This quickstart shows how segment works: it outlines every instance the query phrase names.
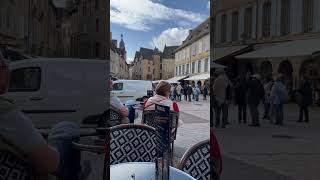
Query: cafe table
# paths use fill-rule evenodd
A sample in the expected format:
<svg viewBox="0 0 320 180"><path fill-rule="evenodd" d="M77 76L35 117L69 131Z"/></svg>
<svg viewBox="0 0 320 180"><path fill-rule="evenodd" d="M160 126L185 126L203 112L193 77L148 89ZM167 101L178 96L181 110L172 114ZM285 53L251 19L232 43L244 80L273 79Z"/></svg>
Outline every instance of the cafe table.
<svg viewBox="0 0 320 180"><path fill-rule="evenodd" d="M155 180L155 163L149 162L132 162L128 163L123 163L112 165L110 167L110 180ZM184 172L173 167L170 167L170 180L195 180L194 178Z"/></svg>

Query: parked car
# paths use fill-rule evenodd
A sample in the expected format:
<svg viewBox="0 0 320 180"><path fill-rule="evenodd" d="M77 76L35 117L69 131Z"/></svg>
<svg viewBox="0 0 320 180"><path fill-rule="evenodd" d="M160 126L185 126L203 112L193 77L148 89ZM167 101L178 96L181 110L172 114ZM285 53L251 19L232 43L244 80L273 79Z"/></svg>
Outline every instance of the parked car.
<svg viewBox="0 0 320 180"><path fill-rule="evenodd" d="M123 102L125 102L129 100L142 101L143 98L153 96L153 90L152 83L151 81L137 80L117 80L113 82L113 89L111 93L116 96Z"/></svg>
<svg viewBox="0 0 320 180"><path fill-rule="evenodd" d="M17 51L11 50L9 50L3 47L0 47L0 51L5 58L11 62L12 62L20 60L28 59L32 59L32 57L30 56L28 56Z"/></svg>
<svg viewBox="0 0 320 180"><path fill-rule="evenodd" d="M99 60L73 59L57 58L39 58L18 61L10 63L11 77L9 91L5 96L15 100L21 108L31 119L34 123L36 127L49 127L61 121L72 121L80 124L87 118L103 118L103 112L107 110L108 79L106 75L109 68L107 61Z"/></svg>

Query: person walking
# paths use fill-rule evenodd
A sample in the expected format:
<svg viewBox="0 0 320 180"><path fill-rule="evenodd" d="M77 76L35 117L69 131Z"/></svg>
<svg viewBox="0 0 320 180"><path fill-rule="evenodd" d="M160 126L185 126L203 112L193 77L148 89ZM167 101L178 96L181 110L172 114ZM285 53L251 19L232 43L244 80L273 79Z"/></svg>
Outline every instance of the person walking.
<svg viewBox="0 0 320 180"><path fill-rule="evenodd" d="M270 98L271 90L273 86L274 82L272 78L267 78L266 83L264 85L265 96L264 99L264 114L262 118L263 119L265 119L270 120L270 116L271 104Z"/></svg>
<svg viewBox="0 0 320 180"><path fill-rule="evenodd" d="M198 101L199 101L199 96L201 93L199 86L196 86L195 89L194 94L195 92L195 100Z"/></svg>
<svg viewBox="0 0 320 180"><path fill-rule="evenodd" d="M284 81L283 77L284 76L280 75L276 78L276 81L273 86L271 90L271 100L273 104L274 111L275 125L278 125L283 126L283 104L287 102L289 95L288 97L288 93L283 81Z"/></svg>
<svg viewBox="0 0 320 180"><path fill-rule="evenodd" d="M212 89L214 105L216 119L215 123L215 127L218 128L220 127L220 123L221 124L221 128L225 128L225 127L227 123L227 106L226 102L227 96L227 88L229 84L229 80L223 69L220 69L215 71L215 76L217 77L214 82L213 85ZM222 118L221 117L221 112L222 114ZM221 123L221 118L222 120L222 122Z"/></svg>
<svg viewBox="0 0 320 180"><path fill-rule="evenodd" d="M243 122L244 123L246 123L247 105L247 101L246 97L247 91L247 86L244 78L240 78L237 82L235 88L235 102L237 106L238 104L238 120L239 124Z"/></svg>
<svg viewBox="0 0 320 180"><path fill-rule="evenodd" d="M185 84L184 87L183 92L184 90L184 92L185 101L189 100L187 99L188 97L188 89L189 85L187 84Z"/></svg>
<svg viewBox="0 0 320 180"><path fill-rule="evenodd" d="M177 93L177 100L180 101L181 101L181 94L182 88L181 84L178 84L177 89L176 87Z"/></svg>
<svg viewBox="0 0 320 180"><path fill-rule="evenodd" d="M260 80L261 79L260 75L256 74L252 76L248 83L248 87L247 100L248 103L251 116L251 124L249 124L249 126L258 127L260 126L259 119L259 114L258 107L260 103L260 102L264 97L264 89L262 84Z"/></svg>
<svg viewBox="0 0 320 180"><path fill-rule="evenodd" d="M208 91L208 87L206 83L203 88L203 100L207 100Z"/></svg>
<svg viewBox="0 0 320 180"><path fill-rule="evenodd" d="M191 85L188 85L187 89L187 93L188 97L190 103L191 101L191 95L193 95L193 90Z"/></svg>
<svg viewBox="0 0 320 180"><path fill-rule="evenodd" d="M308 109L311 104L312 106L313 101L312 94L312 90L311 83L307 80L305 80L303 84L298 90L298 97L301 97L299 98L298 99L298 104L300 108L299 115L299 119L297 122L309 122L309 111ZM303 120L303 114L305 118L304 121Z"/></svg>

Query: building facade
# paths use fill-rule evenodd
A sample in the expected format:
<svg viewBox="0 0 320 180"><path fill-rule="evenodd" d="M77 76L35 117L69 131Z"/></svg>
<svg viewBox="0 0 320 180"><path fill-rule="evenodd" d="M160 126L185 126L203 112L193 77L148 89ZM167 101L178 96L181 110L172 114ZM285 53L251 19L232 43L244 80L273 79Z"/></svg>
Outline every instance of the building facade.
<svg viewBox="0 0 320 180"><path fill-rule="evenodd" d="M93 1L89 0L76 0L78 1L68 2L68 11L67 18L71 25L71 56L81 58L107 59L109 59L108 54L109 49L107 49L109 41L108 38L109 30L107 26L108 21L107 8L107 1L101 0L97 0Z"/></svg>
<svg viewBox="0 0 320 180"><path fill-rule="evenodd" d="M156 47L154 50L145 48L140 48L140 50L136 52L135 57L133 62L132 75L132 79L137 80L159 80L161 79L160 74L161 54L162 54Z"/></svg>
<svg viewBox="0 0 320 180"><path fill-rule="evenodd" d="M280 73L285 76L287 88L291 91L299 87L303 79L308 79L312 80L315 91L319 94L320 86L320 74L318 70L320 66L319 48L320 40L320 1L314 0L217 0L212 5L213 12L211 20L213 36L212 37L212 60L227 66L229 75L232 79L249 73L258 73L265 77L274 77Z"/></svg>
<svg viewBox="0 0 320 180"><path fill-rule="evenodd" d="M121 40L118 47L118 41L114 39L111 38L110 55L110 70L113 77L119 79L129 79L129 66L126 61L126 53L125 44L123 40L123 35L121 35ZM112 33L110 33L111 35L112 38Z"/></svg>
<svg viewBox="0 0 320 180"><path fill-rule="evenodd" d="M178 47L175 51L175 76L192 76L204 74L207 76L205 79L198 79L203 80L210 77L210 72L209 74L210 66L210 20L209 18L194 29L189 31L189 34L185 41L183 41L182 45Z"/></svg>
<svg viewBox="0 0 320 180"><path fill-rule="evenodd" d="M57 51L57 42L59 39L59 31L56 20L57 18L57 9L54 4L52 0L37 0L33 1L25 0L2 0L0 3L0 44L4 45L8 48L14 50L30 55L41 56L52 56L60 54L58 49Z"/></svg>
<svg viewBox="0 0 320 180"><path fill-rule="evenodd" d="M163 52L162 61L160 65L161 72L161 76L160 74L161 79L169 79L173 77L174 77L175 67L175 55L174 51L180 46L167 46L165 45Z"/></svg>

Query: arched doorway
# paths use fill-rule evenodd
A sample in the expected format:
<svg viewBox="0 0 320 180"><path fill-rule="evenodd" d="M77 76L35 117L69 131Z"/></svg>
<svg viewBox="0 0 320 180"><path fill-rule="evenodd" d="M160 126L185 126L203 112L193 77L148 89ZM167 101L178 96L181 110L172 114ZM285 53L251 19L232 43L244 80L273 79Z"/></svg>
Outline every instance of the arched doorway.
<svg viewBox="0 0 320 180"><path fill-rule="evenodd" d="M278 73L283 75L284 77L284 82L289 92L292 92L293 88L293 67L290 61L289 60L285 60L281 62L278 69Z"/></svg>
<svg viewBox="0 0 320 180"><path fill-rule="evenodd" d="M272 63L271 65L270 61L266 60L267 61L263 61L261 64L260 69L260 73L263 79L272 78L272 71L273 73L272 67Z"/></svg>

